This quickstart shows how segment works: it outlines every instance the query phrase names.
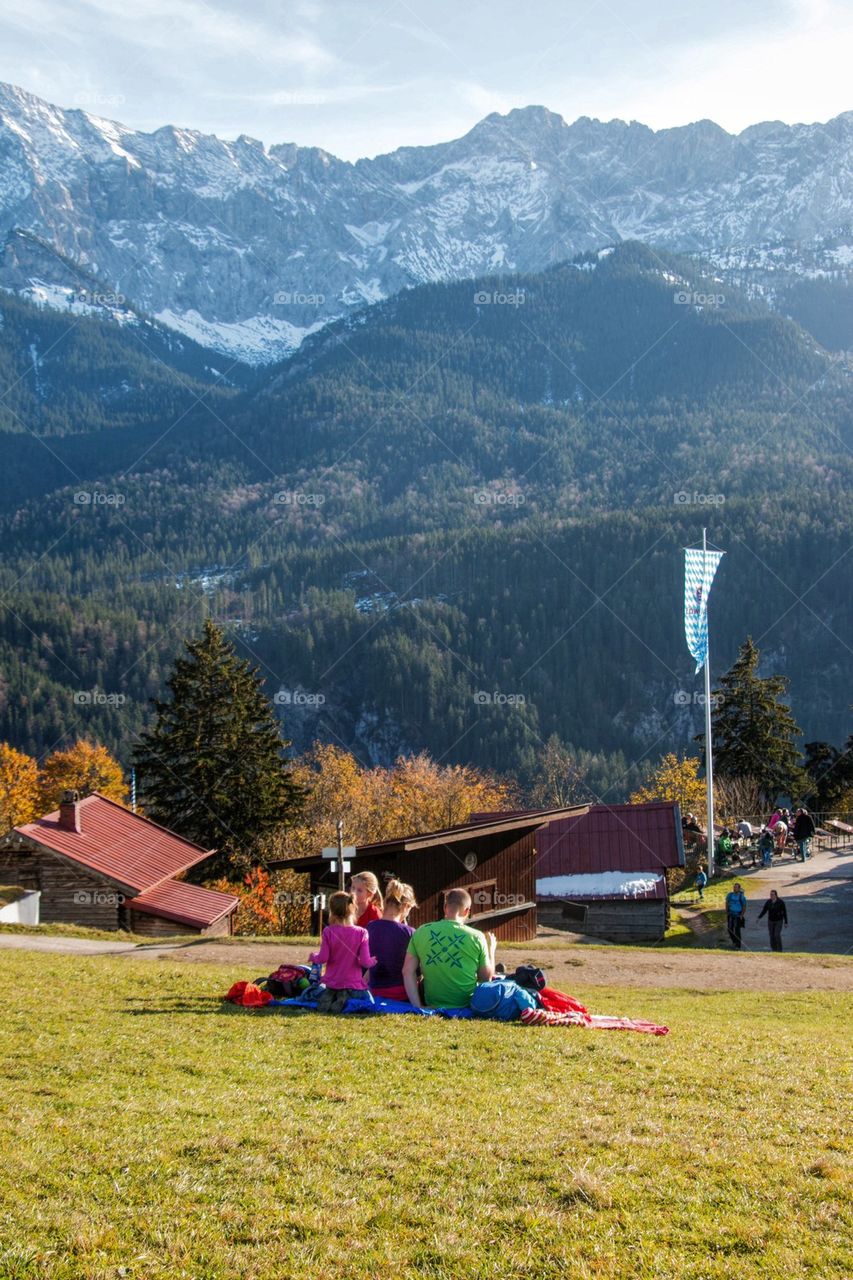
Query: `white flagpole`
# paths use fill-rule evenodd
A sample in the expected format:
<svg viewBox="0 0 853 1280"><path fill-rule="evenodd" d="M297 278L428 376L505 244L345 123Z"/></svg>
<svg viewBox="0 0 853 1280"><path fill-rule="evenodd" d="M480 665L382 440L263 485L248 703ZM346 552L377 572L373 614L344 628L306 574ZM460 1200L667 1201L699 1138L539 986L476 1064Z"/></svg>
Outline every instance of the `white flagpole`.
<svg viewBox="0 0 853 1280"><path fill-rule="evenodd" d="M714 873L714 810L711 712L710 671L710 622L708 614L708 598L704 602L706 613L706 624L708 635L704 668L705 706L706 781L707 825L707 844L708 878L711 879ZM706 567L707 543L707 531L703 527L703 574Z"/></svg>

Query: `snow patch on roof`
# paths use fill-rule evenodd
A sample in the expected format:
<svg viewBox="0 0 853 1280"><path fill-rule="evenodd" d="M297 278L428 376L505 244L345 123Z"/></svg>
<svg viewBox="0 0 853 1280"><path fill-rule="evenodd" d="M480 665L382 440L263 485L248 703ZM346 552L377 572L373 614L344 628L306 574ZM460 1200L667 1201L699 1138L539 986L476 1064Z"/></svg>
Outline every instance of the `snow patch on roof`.
<svg viewBox="0 0 853 1280"><path fill-rule="evenodd" d="M660 875L613 870L594 874L572 874L547 877L536 880L536 897L584 898L591 897L641 897L654 892L665 878Z"/></svg>

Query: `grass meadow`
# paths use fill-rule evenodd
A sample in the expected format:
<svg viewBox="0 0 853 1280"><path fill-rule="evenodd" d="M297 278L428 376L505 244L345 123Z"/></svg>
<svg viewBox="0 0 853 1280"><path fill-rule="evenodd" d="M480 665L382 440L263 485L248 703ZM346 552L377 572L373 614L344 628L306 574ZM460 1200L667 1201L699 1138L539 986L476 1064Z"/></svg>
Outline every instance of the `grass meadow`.
<svg viewBox="0 0 853 1280"><path fill-rule="evenodd" d="M378 1277L694 1280L846 1278L853 1274L849 1130L851 997L827 992L774 994L576 988L592 1010L666 1021L670 1036L394 1017L357 1020L232 1009L218 998L241 973L234 966L0 951L0 1135L0 1277L4 1280L359 1280Z"/></svg>

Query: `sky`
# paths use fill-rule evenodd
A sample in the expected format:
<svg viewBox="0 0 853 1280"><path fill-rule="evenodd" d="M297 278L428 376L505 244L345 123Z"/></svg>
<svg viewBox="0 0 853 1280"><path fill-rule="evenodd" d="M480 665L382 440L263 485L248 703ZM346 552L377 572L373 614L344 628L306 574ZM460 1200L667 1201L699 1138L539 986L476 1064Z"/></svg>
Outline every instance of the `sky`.
<svg viewBox="0 0 853 1280"><path fill-rule="evenodd" d="M582 115L640 121L656 129L708 118L734 133L758 121L822 122L853 107L849 56L853 43L853 0L721 0L695 6L687 0L457 0L123 0L3 0L0 16L0 77L63 107L75 107L148 131L169 123L233 138L243 133L269 144L285 142L319 146L346 160L459 137L486 115L532 104L544 105L570 122Z"/></svg>

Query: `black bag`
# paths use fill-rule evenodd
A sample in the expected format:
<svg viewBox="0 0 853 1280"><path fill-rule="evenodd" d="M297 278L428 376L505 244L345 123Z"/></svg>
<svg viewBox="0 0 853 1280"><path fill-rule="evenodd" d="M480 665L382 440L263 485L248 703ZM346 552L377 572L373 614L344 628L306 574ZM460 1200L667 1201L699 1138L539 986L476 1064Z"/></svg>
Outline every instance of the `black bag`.
<svg viewBox="0 0 853 1280"><path fill-rule="evenodd" d="M517 968L514 975L514 980L519 986L532 991L539 991L547 985L546 977L542 970L532 965L522 965Z"/></svg>

